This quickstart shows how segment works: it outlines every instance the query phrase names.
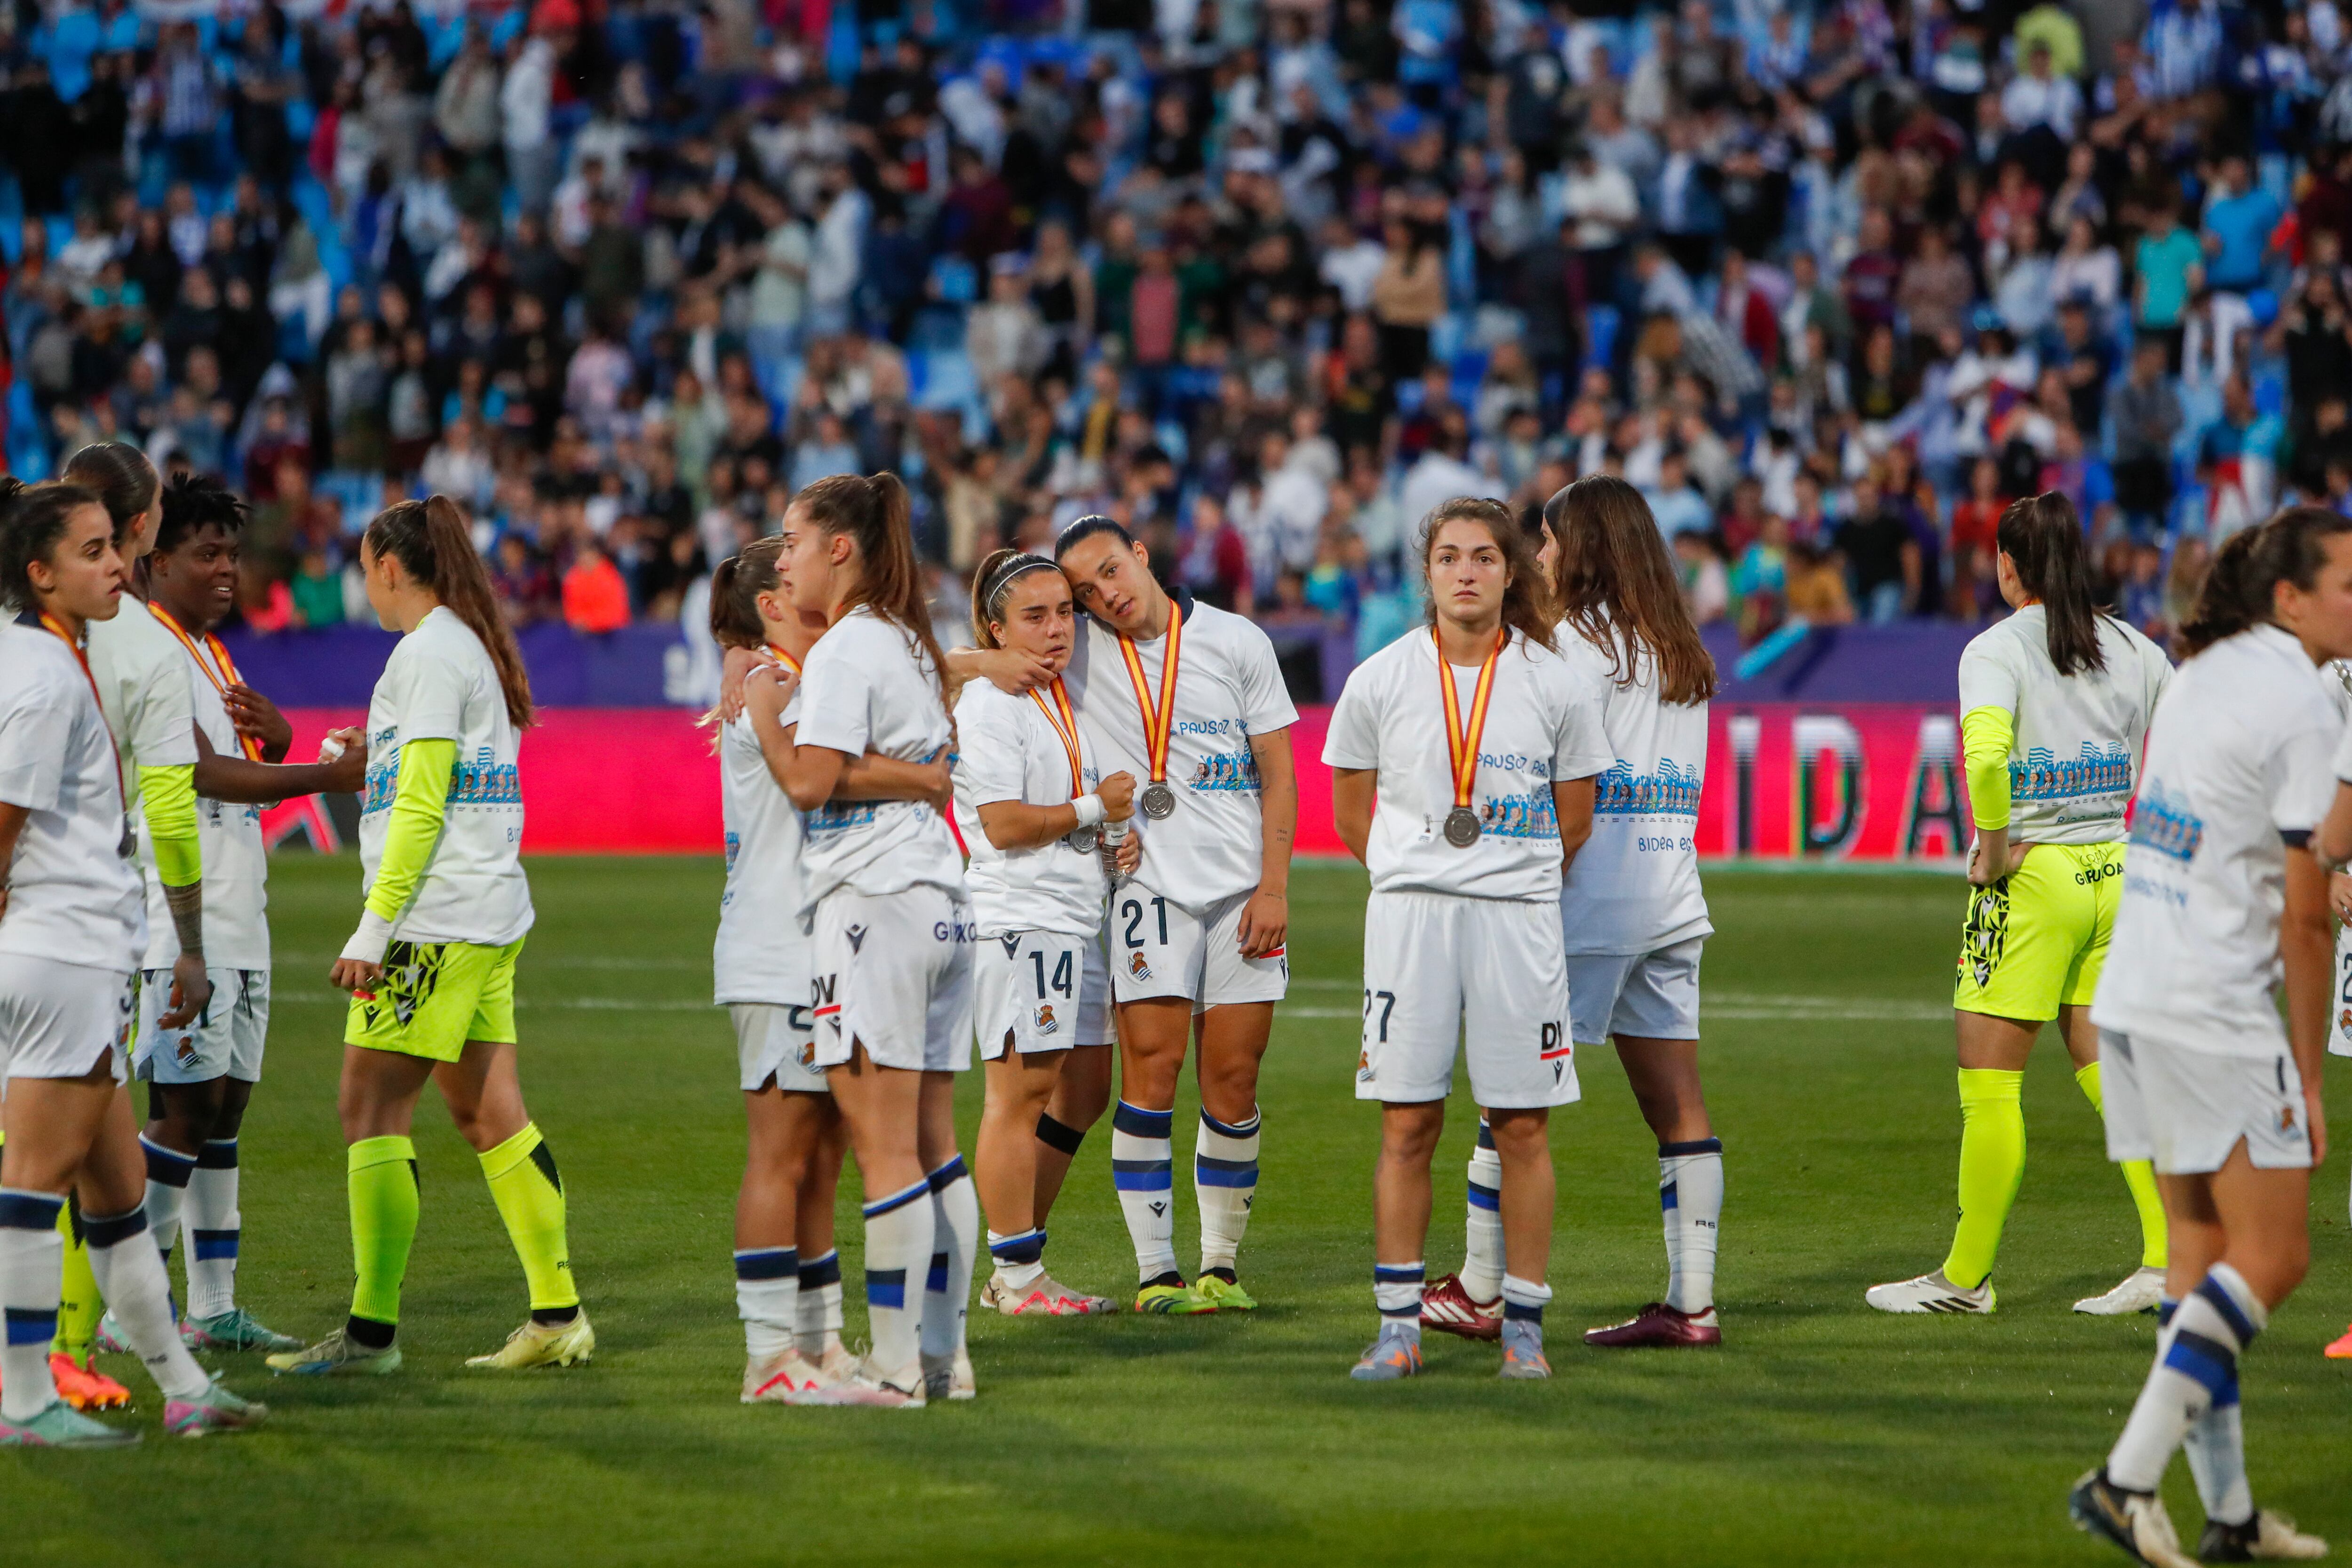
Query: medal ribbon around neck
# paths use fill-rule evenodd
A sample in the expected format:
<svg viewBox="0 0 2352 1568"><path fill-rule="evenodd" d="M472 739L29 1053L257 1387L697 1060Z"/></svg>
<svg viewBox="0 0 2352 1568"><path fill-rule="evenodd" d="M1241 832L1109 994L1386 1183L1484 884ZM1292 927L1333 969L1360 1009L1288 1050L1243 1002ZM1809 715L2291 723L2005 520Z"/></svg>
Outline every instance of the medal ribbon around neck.
<svg viewBox="0 0 2352 1568"><path fill-rule="evenodd" d="M93 699L99 704L101 715L101 726L106 731L113 756L119 793L124 816L126 840L130 836L130 797L121 762L120 747L103 716L102 697L84 649L66 629L64 624L45 610L38 615L41 625L68 647L89 685Z"/></svg>
<svg viewBox="0 0 2352 1568"><path fill-rule="evenodd" d="M163 606L151 603L146 606L152 615L181 644L226 702L229 686L242 681L224 644L211 633L205 634L201 652L196 639ZM249 760L259 762L264 760L259 740L237 731L238 746ZM217 673L203 654L208 651L218 666Z"/></svg>
<svg viewBox="0 0 2352 1568"><path fill-rule="evenodd" d="M780 646L770 642L765 645L765 650L774 662L785 668L797 679L803 673L802 662Z"/></svg>
<svg viewBox="0 0 2352 1568"><path fill-rule="evenodd" d="M1500 656L1508 640L1507 629L1498 631L1496 646L1480 667L1466 726L1463 721L1454 675L1436 629L1433 627L1433 640L1435 645L1455 810L1469 809L1474 793L1479 742L1487 713Z"/></svg>
<svg viewBox="0 0 2352 1568"><path fill-rule="evenodd" d="M1140 710L1150 763L1150 783L1165 786L1168 753L1172 731L1173 700L1180 658L1182 616L1181 609L1171 599L1170 605L1170 622L1163 648L1161 682L1156 714L1141 659L1133 640L1123 633L1118 635L1120 649Z"/></svg>
<svg viewBox="0 0 2352 1568"><path fill-rule="evenodd" d="M1033 688L1028 694L1057 734L1066 751L1071 775L1071 799L1076 800L1083 795L1082 752L1074 710L1062 679L1057 676L1050 682L1054 702L1050 706L1038 689Z"/></svg>

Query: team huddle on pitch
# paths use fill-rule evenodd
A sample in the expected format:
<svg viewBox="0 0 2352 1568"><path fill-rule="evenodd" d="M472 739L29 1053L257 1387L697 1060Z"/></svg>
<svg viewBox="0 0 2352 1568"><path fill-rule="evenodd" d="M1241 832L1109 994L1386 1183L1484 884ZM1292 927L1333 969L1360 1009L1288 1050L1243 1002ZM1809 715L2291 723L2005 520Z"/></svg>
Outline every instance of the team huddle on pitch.
<svg viewBox="0 0 2352 1568"><path fill-rule="evenodd" d="M976 1395L966 1315L983 1249L982 1307L1013 1317L1087 1317L1120 1308L1047 1272L1048 1221L1085 1135L1109 1111L1113 1188L1137 1257L1134 1311L1181 1316L1253 1310L1240 1262L1260 1177L1259 1070L1286 988L1296 720L1270 641L1251 622L1161 589L1142 547L1108 517L1071 523L1047 556L1000 550L974 575L971 648L935 638L897 478L824 479L711 579L710 627L728 657L715 730L728 850L713 996L733 1022L750 1133L732 1253L749 1403L905 1407ZM364 531L359 560L378 619L400 634L361 730L335 731L314 763L287 763L291 730L212 633L233 608L242 502L214 480L160 481L132 448L78 453L63 480L0 496L0 1445L109 1446L138 1436L88 1415L130 1398L89 1362L92 1342L137 1352L164 1394L166 1430L195 1436L262 1419L190 1352L261 1351L279 1375L389 1374L419 1206L410 1121L429 1080L474 1149L525 1273L530 1317L472 1366L509 1371L586 1363L596 1343L570 1269L562 1176L525 1105L516 1062L514 966L531 921L517 747L530 691L458 508L442 498L390 508ZM2013 503L1998 524L2000 590L2016 613L1970 643L1958 669L1974 843L1955 995L1962 1123L1958 1225L1942 1267L1866 1293L1885 1311L1980 1314L2024 1161L2020 1086L2034 1037L2055 1021L2140 1215L2141 1264L2084 1313L2160 1312L2157 1361L2114 1452L2074 1492L2075 1520L2151 1563L2319 1555L2325 1545L2252 1501L2244 1473L2236 1361L2306 1268L2308 1173L2326 1146L2318 1086L2336 989L2328 869L2350 858L2352 520L2297 508L2221 551L2179 668L2094 605L2080 521L2053 494ZM1698 1073L1699 962L1710 928L1694 843L1715 676L1641 493L1594 475L1526 518L1484 499L1443 502L1422 526L1429 622L1351 672L1324 741L1338 835L1369 870L1356 1097L1381 1107L1372 1217L1374 1337L1350 1374L1374 1384L1423 1374L1423 1327L1499 1343L1502 1378L1547 1378L1551 1109L1578 1100L1577 1051L1612 1043L1657 1146L1668 1281L1662 1300L1584 1341L1612 1350L1719 1345L1713 1285L1725 1173ZM320 791L362 791L362 909L331 976L351 996L341 1092L356 1282L348 1318L306 1346L236 1303L237 1131L264 1055L270 976L260 805ZM1479 1110L1460 1269L1427 1279L1431 1167L1460 1057ZM848 1150L862 1184L869 1352L845 1349L834 1194ZM1175 1103L1188 1058L1200 1089L1193 1164L1199 1265L1187 1279L1175 1238ZM2185 1447L2209 1520L2196 1557L2181 1549L2155 1487ZM978 1049L986 1096L971 1160L958 1147L953 1089ZM133 1071L150 1086L143 1128L125 1088ZM184 1234L184 1311L167 1267Z"/></svg>

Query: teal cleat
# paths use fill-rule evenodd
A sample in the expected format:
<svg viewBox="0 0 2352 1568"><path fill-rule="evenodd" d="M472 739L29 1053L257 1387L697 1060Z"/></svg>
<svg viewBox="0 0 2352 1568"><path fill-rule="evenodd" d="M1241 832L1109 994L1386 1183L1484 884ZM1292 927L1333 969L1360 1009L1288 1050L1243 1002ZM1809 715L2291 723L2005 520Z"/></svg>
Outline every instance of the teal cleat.
<svg viewBox="0 0 2352 1568"><path fill-rule="evenodd" d="M289 1352L302 1348L300 1341L269 1329L239 1306L212 1318L184 1318L180 1330L183 1342L189 1349L230 1352Z"/></svg>
<svg viewBox="0 0 2352 1568"><path fill-rule="evenodd" d="M134 1446L142 1440L142 1434L135 1430L113 1427L77 1413L60 1398L54 1401L26 1422L14 1424L0 1420L0 1447L76 1448L118 1448Z"/></svg>
<svg viewBox="0 0 2352 1568"><path fill-rule="evenodd" d="M350 1340L345 1330L338 1328L317 1344L302 1350L269 1355L266 1364L278 1375L385 1375L397 1371L402 1363L402 1352L396 1343L376 1352Z"/></svg>
<svg viewBox="0 0 2352 1568"><path fill-rule="evenodd" d="M171 1399L166 1403L163 1428L171 1436L194 1438L215 1433L248 1428L261 1424L268 1417L268 1406L257 1401L248 1401L231 1394L216 1377L205 1391L192 1400Z"/></svg>

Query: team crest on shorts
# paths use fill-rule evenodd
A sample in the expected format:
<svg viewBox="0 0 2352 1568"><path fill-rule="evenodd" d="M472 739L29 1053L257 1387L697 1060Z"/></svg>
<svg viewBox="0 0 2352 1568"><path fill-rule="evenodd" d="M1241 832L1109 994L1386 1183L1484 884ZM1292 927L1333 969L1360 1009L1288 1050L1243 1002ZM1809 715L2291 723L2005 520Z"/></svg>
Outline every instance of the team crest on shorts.
<svg viewBox="0 0 2352 1568"><path fill-rule="evenodd" d="M1357 1079L1360 1083L1368 1083L1374 1080L1375 1074L1370 1059L1369 1048L1360 1051L1360 1058L1357 1072Z"/></svg>
<svg viewBox="0 0 2352 1568"><path fill-rule="evenodd" d="M804 1068L814 1069L815 1045L813 1039L802 1044L799 1053L801 1064Z"/></svg>
<svg viewBox="0 0 2352 1568"><path fill-rule="evenodd" d="M175 1058L178 1065L184 1068L194 1068L200 1060L200 1054L196 1048L192 1035L183 1034L179 1037L175 1049Z"/></svg>
<svg viewBox="0 0 2352 1568"><path fill-rule="evenodd" d="M1148 981L1153 977L1153 972L1139 950L1131 953L1129 965L1131 978L1138 981Z"/></svg>
<svg viewBox="0 0 2352 1568"><path fill-rule="evenodd" d="M1034 1020L1034 1030L1040 1036L1057 1033L1058 1024L1052 1004L1039 1004L1035 1010Z"/></svg>
<svg viewBox="0 0 2352 1568"><path fill-rule="evenodd" d="M2294 1135L2298 1131L2295 1107L2289 1105L2283 1105L2279 1111L2279 1131L2285 1135Z"/></svg>
<svg viewBox="0 0 2352 1568"><path fill-rule="evenodd" d="M2352 1034L2352 1007L2347 1007L2342 1011L2339 1016L2339 1027L2347 1034Z"/></svg>

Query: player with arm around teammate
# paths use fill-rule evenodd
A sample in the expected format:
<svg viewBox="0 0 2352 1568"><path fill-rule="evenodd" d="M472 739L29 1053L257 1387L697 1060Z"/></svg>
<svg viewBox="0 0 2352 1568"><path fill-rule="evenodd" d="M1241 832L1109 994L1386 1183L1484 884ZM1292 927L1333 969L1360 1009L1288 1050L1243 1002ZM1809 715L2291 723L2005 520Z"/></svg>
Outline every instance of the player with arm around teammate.
<svg viewBox="0 0 2352 1568"><path fill-rule="evenodd" d="M2168 1223L2169 1251L2154 1363L2106 1462L2079 1480L2069 1500L2074 1521L2144 1563L2179 1568L2196 1563L2323 1557L2327 1544L2253 1502L2245 1468L2239 1362L2309 1267L2309 1173L2327 1151L2322 1083L2328 1005L2329 940L2325 865L2352 852L2352 809L2338 781L2352 776L2352 751L2315 667L2352 654L2352 521L2321 507L2297 507L2234 537L2217 553L2195 611L2179 633L2186 657L2150 726L2107 962L2093 1005L2105 1075L2109 1158L2152 1161ZM2207 1522L2194 1556L2182 1551L2158 1492L2175 1449L2185 1447Z"/></svg>
<svg viewBox="0 0 2352 1568"><path fill-rule="evenodd" d="M1423 549L1432 605L1430 635L1402 637L1351 672L1326 742L1339 833L1373 878L1365 920L1364 1011L1356 1097L1382 1103L1382 1139L1375 1182L1375 1297L1382 1326L1351 1375L1381 1382L1419 1373L1423 1254L1430 1209L1430 1161L1443 1127L1458 1035L1501 1162L1499 1203L1505 1255L1502 1377L1549 1377L1541 1331L1555 1192L1548 1138L1549 1110L1579 1098L1570 1029L1570 990L1557 921L1563 861L1590 829L1594 779L1611 762L1599 708L1554 649L1538 561L1509 509L1489 500L1443 502L1425 522Z"/></svg>

